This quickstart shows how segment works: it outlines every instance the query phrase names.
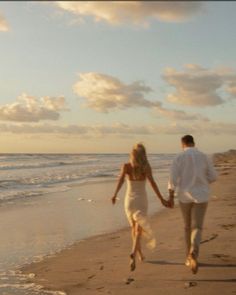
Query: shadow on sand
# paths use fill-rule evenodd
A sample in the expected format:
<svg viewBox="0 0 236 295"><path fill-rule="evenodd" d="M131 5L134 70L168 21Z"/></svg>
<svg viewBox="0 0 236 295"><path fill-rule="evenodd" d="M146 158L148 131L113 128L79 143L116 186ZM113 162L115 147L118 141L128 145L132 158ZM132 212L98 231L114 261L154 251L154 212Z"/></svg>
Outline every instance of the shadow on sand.
<svg viewBox="0 0 236 295"><path fill-rule="evenodd" d="M236 283L236 279L191 279L191 282L215 282L222 283L220 282L231 283ZM221 264L203 263L199 263L199 266L202 267L227 268L236 268L236 264ZM145 262L147 263L159 265L184 265L183 263L175 262L160 260L155 260L153 261L149 260ZM165 280L172 281L181 281L186 282L186 279L167 279Z"/></svg>
<svg viewBox="0 0 236 295"><path fill-rule="evenodd" d="M232 264L228 263L224 264L208 263L199 263L199 266L202 267L212 267L221 268L219 267L225 268L229 267L230 268L236 268L236 264ZM175 262L162 260L147 260L146 263L161 265L184 265L184 263Z"/></svg>
<svg viewBox="0 0 236 295"><path fill-rule="evenodd" d="M191 282L220 282L218 283L225 282L232 283L236 283L236 279L191 279ZM182 279L178 280L173 279L170 281L181 281L185 282L186 280L183 279L181 280Z"/></svg>

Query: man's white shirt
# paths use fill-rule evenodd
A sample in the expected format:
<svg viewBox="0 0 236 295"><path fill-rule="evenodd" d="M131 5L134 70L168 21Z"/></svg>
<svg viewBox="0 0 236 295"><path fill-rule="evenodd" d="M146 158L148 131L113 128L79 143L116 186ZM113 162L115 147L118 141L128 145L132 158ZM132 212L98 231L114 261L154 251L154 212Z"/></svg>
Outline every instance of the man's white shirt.
<svg viewBox="0 0 236 295"><path fill-rule="evenodd" d="M209 198L209 183L213 182L217 179L217 175L211 160L208 157L208 156L201 152L195 147L188 147L174 159L170 172L170 176L168 185L168 189L177 190L177 196L180 202L187 203L192 202L198 203L207 202Z"/></svg>

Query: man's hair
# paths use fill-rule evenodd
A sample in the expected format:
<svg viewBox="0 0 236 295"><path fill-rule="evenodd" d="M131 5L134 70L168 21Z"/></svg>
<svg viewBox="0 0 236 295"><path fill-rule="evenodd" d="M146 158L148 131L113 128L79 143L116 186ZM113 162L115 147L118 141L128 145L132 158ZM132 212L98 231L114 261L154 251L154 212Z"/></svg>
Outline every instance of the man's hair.
<svg viewBox="0 0 236 295"><path fill-rule="evenodd" d="M193 136L189 135L186 135L181 138L182 143L183 143L187 145L195 145L194 139Z"/></svg>

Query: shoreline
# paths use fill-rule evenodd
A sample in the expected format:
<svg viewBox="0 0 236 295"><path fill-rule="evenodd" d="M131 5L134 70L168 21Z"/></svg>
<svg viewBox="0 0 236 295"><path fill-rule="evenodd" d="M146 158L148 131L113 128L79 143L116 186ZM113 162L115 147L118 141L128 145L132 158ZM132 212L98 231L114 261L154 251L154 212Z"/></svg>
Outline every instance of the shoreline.
<svg viewBox="0 0 236 295"><path fill-rule="evenodd" d="M35 198L31 198L8 204L0 206L1 235L4 240L0 247L0 269L4 270L15 270L29 263L37 261L43 257L57 253L78 241L86 239L92 236L96 236L100 234L109 233L128 226L127 220L124 213L122 195L124 194L125 186L121 189L120 199L113 208L110 199L115 187L114 181L103 182L99 182L85 183L71 187L69 191L55 192ZM159 211L159 203L150 195L150 201L152 213Z"/></svg>
<svg viewBox="0 0 236 295"><path fill-rule="evenodd" d="M35 274L35 278L29 279L30 283L42 285L45 290L60 290L68 294L119 294L163 294L183 294L189 281L193 281L195 287L191 288L192 294L218 294L215 292L224 292L224 294L232 294L235 289L236 265L236 257L233 250L236 246L235 233L236 225L234 192L236 188L234 181L236 174L236 163L226 159L227 167L223 167L217 183L212 186L213 196L209 203L209 207L203 232L203 242L200 255L200 270L198 275L192 275L184 265L183 228L180 212L177 206L173 209L166 209L154 214L151 218L151 224L157 236L157 248L153 251L144 249L147 260L143 263L137 263L137 269L134 273L130 273L128 265L129 261L128 257L131 246L129 228L125 227L114 232L97 235L74 243L71 247L61 250L53 256L46 257L40 262L25 265L21 270L25 274ZM126 285L127 279L132 276L133 281ZM222 158L215 164L221 166Z"/></svg>
<svg viewBox="0 0 236 295"><path fill-rule="evenodd" d="M35 197L42 198L49 195L61 194L62 193L67 192L76 188L78 189L78 188L91 185L102 184L112 184L110 183L116 184L118 176L109 177L111 176L107 177L101 177L101 179L97 178L93 178L86 180L81 180L73 182L72 182L68 184L65 182L62 190L58 190L45 192L38 192L38 193L31 196L15 196L11 198L5 200L5 199L1 200L0 198L0 208L6 206L16 205L17 203L21 204L22 200L27 202L33 200ZM161 174L161 180L163 177L164 173ZM154 176L156 176L155 173Z"/></svg>

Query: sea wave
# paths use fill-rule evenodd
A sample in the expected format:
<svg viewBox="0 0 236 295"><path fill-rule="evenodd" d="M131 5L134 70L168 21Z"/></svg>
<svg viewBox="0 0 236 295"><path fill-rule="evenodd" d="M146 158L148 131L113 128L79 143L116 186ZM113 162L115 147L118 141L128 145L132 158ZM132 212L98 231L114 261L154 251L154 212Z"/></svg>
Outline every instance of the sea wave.
<svg viewBox="0 0 236 295"><path fill-rule="evenodd" d="M36 196L68 189L72 186L94 181L102 181L105 179L114 179L118 176L122 163L127 162L128 158L127 154L76 154L13 154L9 155L5 154L0 154L0 186L1 192L0 199L0 203L14 201L18 199L26 199ZM149 159L152 165L154 173L158 172L158 175L167 171L171 159L174 157L170 155L150 155Z"/></svg>

